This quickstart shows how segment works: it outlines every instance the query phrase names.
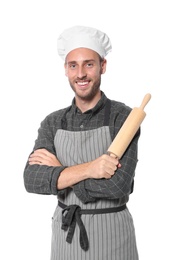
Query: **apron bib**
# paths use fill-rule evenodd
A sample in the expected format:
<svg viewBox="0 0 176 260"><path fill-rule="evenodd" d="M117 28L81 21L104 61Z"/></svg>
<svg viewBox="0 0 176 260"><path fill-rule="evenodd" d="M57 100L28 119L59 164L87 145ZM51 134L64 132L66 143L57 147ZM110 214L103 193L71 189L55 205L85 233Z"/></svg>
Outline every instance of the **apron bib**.
<svg viewBox="0 0 176 260"><path fill-rule="evenodd" d="M85 251L81 249L79 240L80 232L78 227L76 225L72 243L70 244L66 242L67 232L61 229L62 223L62 210L58 205L53 216L52 232L53 230L52 240L51 260L138 260L133 222L131 215L127 209L120 212L96 215L82 215L82 220L87 231L89 242L89 250ZM81 131L73 132L66 129L59 129L56 134L55 139L55 145L57 156L62 165L72 166L93 160L107 152L107 149L112 141L109 128L110 100L108 100L105 109L104 126L94 129L86 131ZM62 196L59 196L59 200L65 204L70 205L74 204L79 205L83 209L97 209L114 207L118 207L123 202L120 200L98 200L92 203L83 204L71 189L66 189Z"/></svg>

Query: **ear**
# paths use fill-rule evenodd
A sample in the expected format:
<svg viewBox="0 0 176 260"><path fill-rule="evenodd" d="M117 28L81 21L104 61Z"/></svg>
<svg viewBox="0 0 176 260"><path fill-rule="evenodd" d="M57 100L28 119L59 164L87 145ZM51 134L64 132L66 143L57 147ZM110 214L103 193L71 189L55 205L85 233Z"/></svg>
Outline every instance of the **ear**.
<svg viewBox="0 0 176 260"><path fill-rule="evenodd" d="M67 66L66 62L64 65L65 71L65 76L67 76L68 78Z"/></svg>
<svg viewBox="0 0 176 260"><path fill-rule="evenodd" d="M101 63L101 74L104 74L106 71L107 60L105 58Z"/></svg>

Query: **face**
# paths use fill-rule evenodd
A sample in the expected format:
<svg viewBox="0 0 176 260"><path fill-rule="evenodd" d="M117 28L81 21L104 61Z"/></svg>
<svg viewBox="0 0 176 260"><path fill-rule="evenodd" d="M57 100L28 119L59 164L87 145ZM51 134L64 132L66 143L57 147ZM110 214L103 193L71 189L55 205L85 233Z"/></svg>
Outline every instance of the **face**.
<svg viewBox="0 0 176 260"><path fill-rule="evenodd" d="M68 78L71 87L75 93L75 95L76 99L80 99L83 100L88 101L92 100L95 96L100 94L100 92L101 74L105 73L106 69L106 61L105 59L101 61L100 62L100 57L95 51L85 48L78 48L68 53L65 64L65 73Z"/></svg>

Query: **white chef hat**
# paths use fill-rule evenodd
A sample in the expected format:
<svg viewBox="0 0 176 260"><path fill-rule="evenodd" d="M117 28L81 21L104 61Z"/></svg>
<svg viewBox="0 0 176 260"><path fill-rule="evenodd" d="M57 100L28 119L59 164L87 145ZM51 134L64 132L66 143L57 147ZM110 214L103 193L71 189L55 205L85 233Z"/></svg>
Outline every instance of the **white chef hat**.
<svg viewBox="0 0 176 260"><path fill-rule="evenodd" d="M88 48L93 50L96 52L103 58L110 52L112 48L110 40L108 36L103 32L97 29L89 27L81 26L75 26L65 30L59 37L57 42L57 46L58 52L60 57L65 60L65 58L69 52L77 48Z"/></svg>

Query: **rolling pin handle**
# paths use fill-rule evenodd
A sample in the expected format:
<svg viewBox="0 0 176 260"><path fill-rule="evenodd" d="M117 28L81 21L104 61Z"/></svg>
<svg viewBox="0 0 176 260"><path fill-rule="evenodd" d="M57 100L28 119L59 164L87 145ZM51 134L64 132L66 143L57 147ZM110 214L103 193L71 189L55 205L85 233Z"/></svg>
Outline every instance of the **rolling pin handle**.
<svg viewBox="0 0 176 260"><path fill-rule="evenodd" d="M149 93L145 95L142 102L140 106L140 107L143 111L145 107L151 98L151 94Z"/></svg>

